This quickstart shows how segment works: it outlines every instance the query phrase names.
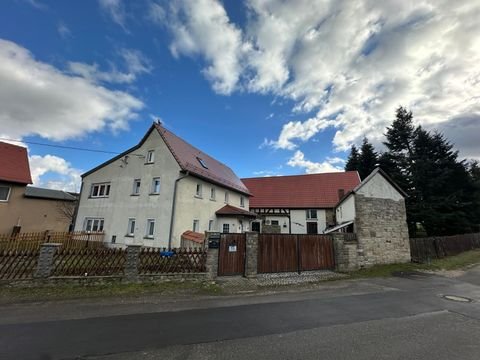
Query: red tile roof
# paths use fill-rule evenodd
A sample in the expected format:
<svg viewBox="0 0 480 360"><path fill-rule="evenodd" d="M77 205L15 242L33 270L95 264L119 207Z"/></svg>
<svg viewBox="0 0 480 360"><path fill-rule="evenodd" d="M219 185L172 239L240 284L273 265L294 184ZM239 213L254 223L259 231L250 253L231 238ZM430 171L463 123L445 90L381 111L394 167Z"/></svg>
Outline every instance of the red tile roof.
<svg viewBox="0 0 480 360"><path fill-rule="evenodd" d="M247 186L253 196L250 199L250 208L332 208L339 202L339 190L343 189L345 194L357 186L360 182L359 174L355 171L346 171L348 172L327 173L303 175L271 177L251 178L242 179L243 183Z"/></svg>
<svg viewBox="0 0 480 360"><path fill-rule="evenodd" d="M220 209L216 211L216 215L223 216L239 216L256 217L256 214L243 209L237 208L233 206L229 205L226 205Z"/></svg>
<svg viewBox="0 0 480 360"><path fill-rule="evenodd" d="M31 184L32 182L28 159L27 149L23 147L7 143L0 142L0 181L12 182L22 184Z"/></svg>
<svg viewBox="0 0 480 360"><path fill-rule="evenodd" d="M246 194L249 195L249 190L229 167L196 148L174 134L156 122L154 125L177 161L182 170L187 171L195 175L217 183ZM202 161L205 166L207 167L202 166Z"/></svg>
<svg viewBox="0 0 480 360"><path fill-rule="evenodd" d="M200 233L188 230L183 233L182 233L181 237L183 240L187 240L202 244L204 242L205 236L203 233Z"/></svg>

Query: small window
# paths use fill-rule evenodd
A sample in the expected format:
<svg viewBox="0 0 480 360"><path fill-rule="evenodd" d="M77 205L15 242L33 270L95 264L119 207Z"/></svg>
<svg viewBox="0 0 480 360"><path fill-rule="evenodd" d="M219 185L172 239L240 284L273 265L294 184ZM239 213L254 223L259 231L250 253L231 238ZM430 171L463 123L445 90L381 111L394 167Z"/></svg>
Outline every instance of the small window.
<svg viewBox="0 0 480 360"><path fill-rule="evenodd" d="M196 188L196 192L195 196L198 197L202 197L202 185L198 183L197 182Z"/></svg>
<svg viewBox="0 0 480 360"><path fill-rule="evenodd" d="M223 224L223 233L229 233L230 231L230 224Z"/></svg>
<svg viewBox="0 0 480 360"><path fill-rule="evenodd" d="M134 181L132 195L138 195L140 194L141 180L139 179L135 179Z"/></svg>
<svg viewBox="0 0 480 360"><path fill-rule="evenodd" d="M214 221L215 220L209 220L208 229L208 231L213 231Z"/></svg>
<svg viewBox="0 0 480 360"><path fill-rule="evenodd" d="M153 219L149 219L147 220L146 237L149 238L153 238L155 229L155 220Z"/></svg>
<svg viewBox="0 0 480 360"><path fill-rule="evenodd" d="M198 162L200 163L203 168L208 169L208 168L204 160L198 157L197 158Z"/></svg>
<svg viewBox="0 0 480 360"><path fill-rule="evenodd" d="M271 225L275 225L278 226L279 225L279 221L277 220L271 220Z"/></svg>
<svg viewBox="0 0 480 360"><path fill-rule="evenodd" d="M3 202L7 202L9 198L10 192L10 187L6 186L0 186L0 201Z"/></svg>
<svg viewBox="0 0 480 360"><path fill-rule="evenodd" d="M210 194L210 198L211 200L215 200L216 195L216 191L214 187L212 187L211 190Z"/></svg>
<svg viewBox="0 0 480 360"><path fill-rule="evenodd" d="M99 232L103 231L104 227L104 219L102 218L87 218L86 217L85 222L84 230L87 231L95 232Z"/></svg>
<svg viewBox="0 0 480 360"><path fill-rule="evenodd" d="M224 200L224 202L228 204L229 202L229 194L227 190L225 193Z"/></svg>
<svg viewBox="0 0 480 360"><path fill-rule="evenodd" d="M155 156L154 150L149 150L147 153L146 159L146 163L154 163L154 154Z"/></svg>
<svg viewBox="0 0 480 360"><path fill-rule="evenodd" d="M151 193L154 194L159 194L160 192L160 178L158 177L154 177L152 181L152 186Z"/></svg>
<svg viewBox="0 0 480 360"><path fill-rule="evenodd" d="M90 197L94 198L107 197L109 196L110 188L110 183L98 183L96 184L92 184L91 190Z"/></svg>
<svg viewBox="0 0 480 360"><path fill-rule="evenodd" d="M242 195L240 198L240 207L244 207L245 206L244 202L244 198Z"/></svg>
<svg viewBox="0 0 480 360"><path fill-rule="evenodd" d="M194 220L193 223L193 231L195 232L199 232L199 220Z"/></svg>
<svg viewBox="0 0 480 360"><path fill-rule="evenodd" d="M131 218L129 219L128 220L128 225L127 232L127 236L134 236L135 230L136 221L135 218Z"/></svg>
<svg viewBox="0 0 480 360"><path fill-rule="evenodd" d="M317 219L317 210L315 209L308 209L307 212L307 219Z"/></svg>

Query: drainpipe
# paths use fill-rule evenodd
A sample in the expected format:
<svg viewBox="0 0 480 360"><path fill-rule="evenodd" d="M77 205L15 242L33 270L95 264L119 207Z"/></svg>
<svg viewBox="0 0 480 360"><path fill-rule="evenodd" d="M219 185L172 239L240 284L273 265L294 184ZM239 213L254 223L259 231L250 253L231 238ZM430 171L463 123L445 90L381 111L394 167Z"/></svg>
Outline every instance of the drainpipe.
<svg viewBox="0 0 480 360"><path fill-rule="evenodd" d="M174 221L175 217L176 201L177 187L178 183L180 180L189 176L189 172L188 171L184 174L186 175L181 176L175 180L173 195L172 206L171 217L169 233L168 245L168 249L171 249L172 237Z"/></svg>

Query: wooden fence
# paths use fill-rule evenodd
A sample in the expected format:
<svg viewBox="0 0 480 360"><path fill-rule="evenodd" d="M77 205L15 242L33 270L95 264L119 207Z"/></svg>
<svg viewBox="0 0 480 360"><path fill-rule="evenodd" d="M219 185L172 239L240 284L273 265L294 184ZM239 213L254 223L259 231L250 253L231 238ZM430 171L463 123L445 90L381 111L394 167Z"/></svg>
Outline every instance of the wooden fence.
<svg viewBox="0 0 480 360"><path fill-rule="evenodd" d="M6 280L25 279L32 278L37 266L39 255L39 249L31 249L29 250L0 250L0 280Z"/></svg>
<svg viewBox="0 0 480 360"><path fill-rule="evenodd" d="M430 260L458 254L462 252L480 248L480 233L474 233L468 234L450 236L419 238L410 238L410 244L412 261L417 262L425 262Z"/></svg>
<svg viewBox="0 0 480 360"><path fill-rule="evenodd" d="M0 234L0 251L5 250L38 250L43 243L58 243L62 244L62 248L91 248L104 247L104 233L98 232L93 233L80 231L78 232L52 232L47 231L43 232L19 233L15 235L7 234Z"/></svg>
<svg viewBox="0 0 480 360"><path fill-rule="evenodd" d="M142 248L139 255L139 260L138 271L139 275L148 275L162 273L197 273L206 271L206 257L207 253L205 249L201 248L198 249L186 248L173 249L169 251L165 248L161 249L157 248Z"/></svg>

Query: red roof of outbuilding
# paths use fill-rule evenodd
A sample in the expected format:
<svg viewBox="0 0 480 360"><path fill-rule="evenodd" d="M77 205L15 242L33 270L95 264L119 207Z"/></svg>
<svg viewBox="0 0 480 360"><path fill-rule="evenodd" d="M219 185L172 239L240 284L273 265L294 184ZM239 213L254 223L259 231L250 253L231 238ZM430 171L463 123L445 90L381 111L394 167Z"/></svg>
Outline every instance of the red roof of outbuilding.
<svg viewBox="0 0 480 360"><path fill-rule="evenodd" d="M23 147L7 143L0 142L0 181L13 182L23 184L31 184L32 182L28 159L27 149Z"/></svg>
<svg viewBox="0 0 480 360"><path fill-rule="evenodd" d="M253 178L248 178L242 179L243 183L247 186L253 196L250 199L250 208L332 208L339 202L339 190L343 189L345 194L357 186L360 182L359 174L355 171L346 171L348 172L326 173L288 176L284 176Z"/></svg>
<svg viewBox="0 0 480 360"><path fill-rule="evenodd" d="M243 209L237 208L228 204L216 211L216 215L219 216L241 216L252 217L256 217L256 214Z"/></svg>
<svg viewBox="0 0 480 360"><path fill-rule="evenodd" d="M192 231L188 230L189 231L185 231L181 236L182 239L192 241L198 243L203 243L205 238L205 234Z"/></svg>

